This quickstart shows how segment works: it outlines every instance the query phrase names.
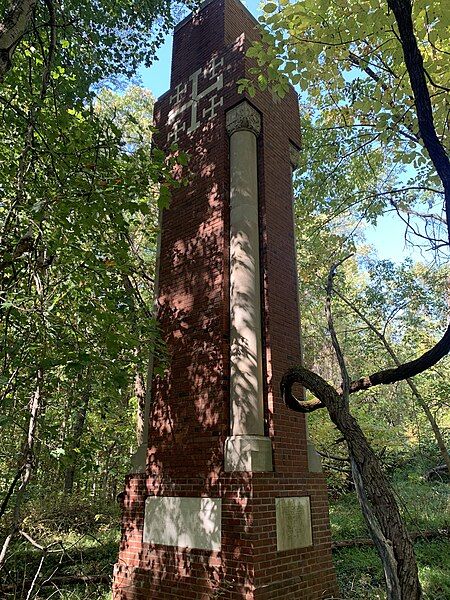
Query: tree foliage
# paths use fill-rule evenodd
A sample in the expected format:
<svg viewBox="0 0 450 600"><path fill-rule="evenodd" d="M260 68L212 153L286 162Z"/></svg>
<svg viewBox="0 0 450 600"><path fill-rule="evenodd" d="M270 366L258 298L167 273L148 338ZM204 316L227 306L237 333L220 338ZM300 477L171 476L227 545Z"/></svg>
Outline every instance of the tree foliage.
<svg viewBox="0 0 450 600"><path fill-rule="evenodd" d="M170 157L151 145L153 96L136 86L117 92L142 62L148 62L182 6L164 1L140 3L58 3L48 0L41 2L1 3L0 50L3 67L0 89L1 172L0 233L0 392L2 436L1 471L1 516L7 518L7 538L0 555L1 566L11 538L17 533L33 480L36 492L50 487L113 496L135 442L134 425L133 382L137 371L145 372L150 351L162 359L164 355L151 308L158 207L167 206L171 188L184 184L173 176L174 167L187 158L175 151ZM18 35L11 46L4 45L10 34Z"/></svg>
<svg viewBox="0 0 450 600"><path fill-rule="evenodd" d="M290 81L299 86L305 114L322 143L317 145L319 162L322 166L316 178L315 190L320 195L321 186L342 177L352 161L360 160L359 179L338 198L332 192L327 198L331 215L348 208L373 222L386 208L398 212L405 221L405 226L410 234L418 234L422 241L447 253L448 239L445 216L443 181L428 153L416 110L416 100L407 71L403 49L391 5L383 0L362 0L356 3L301 0L297 2L281 1L276 3L266 1L261 19L265 29L260 41L254 44L249 53L255 60L252 79L241 82L251 93L255 85L272 88L277 94L284 94ZM444 3L419 0L412 3L412 15L417 42L424 62L424 75L428 82L433 120L438 140L443 148L449 147L449 70L448 65L450 20ZM330 156L323 161L325 152Z"/></svg>
<svg viewBox="0 0 450 600"><path fill-rule="evenodd" d="M14 63L14 55L29 51L39 53L44 61L51 57L52 69L57 75L59 67L76 74L76 85L87 90L100 81L112 77L133 77L141 63L150 64L154 57L155 51L161 44L183 5L196 6L194 1L172 3L167 0L152 0L133 2L102 0L98 2L72 1L61 3L50 0L1 0L0 13L3 17L0 26L0 76L4 76Z"/></svg>

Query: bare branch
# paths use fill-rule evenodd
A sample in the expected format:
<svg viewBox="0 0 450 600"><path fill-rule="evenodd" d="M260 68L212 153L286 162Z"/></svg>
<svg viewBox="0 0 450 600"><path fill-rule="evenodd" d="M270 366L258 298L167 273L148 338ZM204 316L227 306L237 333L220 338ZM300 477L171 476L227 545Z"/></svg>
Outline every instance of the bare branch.
<svg viewBox="0 0 450 600"><path fill-rule="evenodd" d="M429 219L434 220L445 226L447 225L446 219L434 213L425 213L417 211L405 206L400 206L398 202L391 198L390 204L395 208L397 212L400 211L422 219Z"/></svg>
<svg viewBox="0 0 450 600"><path fill-rule="evenodd" d="M23 466L19 469L18 469L14 478L10 485L5 497L2 502L0 509L0 519L6 511L9 501L13 494L16 486L21 477L23 470Z"/></svg>
<svg viewBox="0 0 450 600"><path fill-rule="evenodd" d="M332 343L340 368L342 379L342 394L345 400L349 398L350 379L342 350L339 343L334 325L332 313L331 302L333 291L333 283L337 268L347 260L353 256L353 254L351 254L334 264L330 269L327 281L326 311L328 327L331 337Z"/></svg>
<svg viewBox="0 0 450 600"><path fill-rule="evenodd" d="M40 92L41 99L45 99L46 92L50 82L50 76L55 53L56 47L56 17L54 5L52 0L44 0L49 13L50 31L49 50L45 62L45 67L42 75L41 94Z"/></svg>
<svg viewBox="0 0 450 600"><path fill-rule="evenodd" d="M434 81L426 69L424 69L425 74L428 80L432 86L442 90L446 92L450 92L450 88L443 86L434 82Z"/></svg>
<svg viewBox="0 0 450 600"><path fill-rule="evenodd" d="M432 428L439 448L444 461L450 473L450 457L444 440L438 425L427 403L420 393L418 388L412 378L407 377L406 382L425 413ZM397 367L401 367L401 362L385 335L386 325L383 332L379 331L377 328L355 304L338 291L335 291L336 295L364 322L380 341Z"/></svg>
<svg viewBox="0 0 450 600"><path fill-rule="evenodd" d="M350 462L350 458L346 457L339 456L333 455L330 454L316 449L316 452L321 456L330 460L341 462Z"/></svg>

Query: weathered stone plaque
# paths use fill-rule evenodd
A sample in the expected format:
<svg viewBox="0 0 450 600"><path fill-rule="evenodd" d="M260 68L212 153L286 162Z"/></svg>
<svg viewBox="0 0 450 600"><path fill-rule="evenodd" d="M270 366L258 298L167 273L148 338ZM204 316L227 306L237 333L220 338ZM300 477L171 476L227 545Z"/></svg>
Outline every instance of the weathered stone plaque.
<svg viewBox="0 0 450 600"><path fill-rule="evenodd" d="M186 548L209 550L221 550L221 499L213 498L152 497L148 497L145 504L145 517L143 537L144 543Z"/></svg>
<svg viewBox="0 0 450 600"><path fill-rule="evenodd" d="M290 497L286 498L276 498L277 551L290 550L300 548L305 548L313 545L312 535L310 497Z"/></svg>

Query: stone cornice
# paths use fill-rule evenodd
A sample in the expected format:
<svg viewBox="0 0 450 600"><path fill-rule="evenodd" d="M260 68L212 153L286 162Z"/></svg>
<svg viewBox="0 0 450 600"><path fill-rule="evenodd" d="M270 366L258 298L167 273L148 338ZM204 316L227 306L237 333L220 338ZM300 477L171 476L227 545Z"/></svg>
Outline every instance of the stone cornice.
<svg viewBox="0 0 450 600"><path fill-rule="evenodd" d="M174 31L176 32L189 22L196 16L205 8L210 4L216 0L204 0L196 11L190 13L175 26ZM247 13L249 15L256 25L260 26L259 22L251 12L246 6L242 4L241 0L236 0L234 1L242 7Z"/></svg>

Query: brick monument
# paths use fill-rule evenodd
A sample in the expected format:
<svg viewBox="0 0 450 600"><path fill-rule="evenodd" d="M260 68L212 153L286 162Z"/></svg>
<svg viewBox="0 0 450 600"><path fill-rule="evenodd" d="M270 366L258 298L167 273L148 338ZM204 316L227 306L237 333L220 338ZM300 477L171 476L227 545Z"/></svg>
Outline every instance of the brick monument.
<svg viewBox="0 0 450 600"><path fill-rule="evenodd" d="M174 142L190 154L191 184L175 192L169 208L163 212L157 299L160 321L171 359L165 377L155 377L148 409L148 441L134 458L134 472L128 476L123 497L122 542L114 576L114 600L174 599L307 600L331 598L338 592L332 564L326 483L316 453L308 441L304 416L293 412L284 405L279 390L282 374L301 359L292 200L292 175L300 145L298 101L293 88L282 101L258 90L253 99L238 93L237 81L246 76L253 62L245 56L249 44L259 35L257 22L238 0L211 0L202 4L202 10L179 23L174 36L171 88L156 104L157 145L167 150Z"/></svg>

